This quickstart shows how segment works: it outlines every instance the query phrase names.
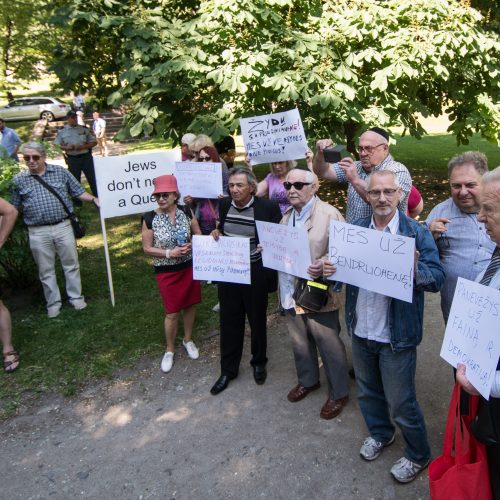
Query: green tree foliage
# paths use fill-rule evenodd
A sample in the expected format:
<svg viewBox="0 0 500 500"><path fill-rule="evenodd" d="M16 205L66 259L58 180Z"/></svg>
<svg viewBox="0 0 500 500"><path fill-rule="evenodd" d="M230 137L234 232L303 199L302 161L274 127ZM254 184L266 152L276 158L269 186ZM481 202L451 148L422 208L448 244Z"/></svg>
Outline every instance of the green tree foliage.
<svg viewBox="0 0 500 500"><path fill-rule="evenodd" d="M0 92L11 92L31 81L36 80L41 70L44 66L50 54L51 41L53 40L53 30L46 20L47 18L48 2L44 0L18 0L14 2L6 0L0 0Z"/></svg>
<svg viewBox="0 0 500 500"><path fill-rule="evenodd" d="M102 35L112 33L120 39L114 57L121 69L120 86L110 96L109 103L115 105L132 101L125 132L133 135L158 133L176 140L185 130L202 131L216 138L237 129L239 117L299 107L309 137L330 136L352 139L360 127L369 124L387 126L401 124L417 138L424 132L417 118L417 113L427 116L449 112L452 122L450 129L463 144L476 130L491 141L499 142L498 57L500 45L497 35L482 27L480 12L450 0L335 0L209 0L187 5L174 2L154 2L147 0L122 4L110 0L98 3L102 11L87 9L84 16L94 15L94 29ZM72 5L94 5L73 0Z"/></svg>

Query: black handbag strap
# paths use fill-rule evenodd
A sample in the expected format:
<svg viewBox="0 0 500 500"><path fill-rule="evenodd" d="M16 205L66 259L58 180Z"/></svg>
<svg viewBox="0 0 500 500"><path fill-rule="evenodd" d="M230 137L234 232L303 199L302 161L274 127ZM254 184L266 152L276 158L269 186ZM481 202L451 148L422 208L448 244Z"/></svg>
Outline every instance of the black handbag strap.
<svg viewBox="0 0 500 500"><path fill-rule="evenodd" d="M59 200L68 216L72 216L73 214L68 208L62 198L57 191L39 176L37 175L32 175L33 178L43 186L50 192Z"/></svg>

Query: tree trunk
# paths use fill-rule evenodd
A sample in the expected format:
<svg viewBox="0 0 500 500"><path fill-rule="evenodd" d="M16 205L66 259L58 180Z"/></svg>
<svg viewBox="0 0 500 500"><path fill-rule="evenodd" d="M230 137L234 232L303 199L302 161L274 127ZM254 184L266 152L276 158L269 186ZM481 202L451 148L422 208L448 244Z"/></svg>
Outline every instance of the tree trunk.
<svg viewBox="0 0 500 500"><path fill-rule="evenodd" d="M359 159L358 153L357 153L355 140L356 134L360 127L360 124L359 124L350 120L346 122L345 121L343 126L344 128L344 132L346 139L347 150L354 155L356 159Z"/></svg>

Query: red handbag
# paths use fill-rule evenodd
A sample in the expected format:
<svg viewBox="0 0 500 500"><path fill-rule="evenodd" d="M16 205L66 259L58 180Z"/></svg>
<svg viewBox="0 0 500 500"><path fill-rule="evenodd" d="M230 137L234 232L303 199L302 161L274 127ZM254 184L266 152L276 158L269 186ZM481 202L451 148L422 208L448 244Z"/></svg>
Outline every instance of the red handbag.
<svg viewBox="0 0 500 500"><path fill-rule="evenodd" d="M471 396L469 402L469 415L460 415L460 385L456 383L454 389L449 408L445 432L443 448L443 454L432 461L429 467L429 476L430 496L432 500L490 500L492 497L486 451L484 445L475 439L470 430L470 424L477 412L479 397Z"/></svg>

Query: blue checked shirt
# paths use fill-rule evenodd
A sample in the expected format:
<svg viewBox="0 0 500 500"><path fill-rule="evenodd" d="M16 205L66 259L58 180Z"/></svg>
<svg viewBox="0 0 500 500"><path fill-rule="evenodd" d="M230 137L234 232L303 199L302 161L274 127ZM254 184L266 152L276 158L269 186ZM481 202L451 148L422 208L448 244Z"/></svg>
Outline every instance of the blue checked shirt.
<svg viewBox="0 0 500 500"><path fill-rule="evenodd" d="M399 204L398 208L405 213L407 212L408 199L412 184L411 176L407 168L402 164L398 162L389 154L383 162L366 172L363 168L360 161L355 162L358 175L361 179L366 181L371 173L380 170L389 170L395 173L399 183L402 187L403 195ZM349 182L347 194L347 201L346 222L351 223L355 220L371 216L372 212L371 206L357 193L353 186ZM332 167L337 177L338 182L343 183L347 183L348 179L343 169L337 164L333 164Z"/></svg>
<svg viewBox="0 0 500 500"><path fill-rule="evenodd" d="M23 211L23 220L27 226L36 226L56 223L68 217L60 201L31 175L30 170L25 170L13 177L13 182L11 203L19 210ZM40 177L55 189L64 201L68 209L73 212L72 198L81 196L85 191L79 182L63 167L56 165L46 164L46 171Z"/></svg>

